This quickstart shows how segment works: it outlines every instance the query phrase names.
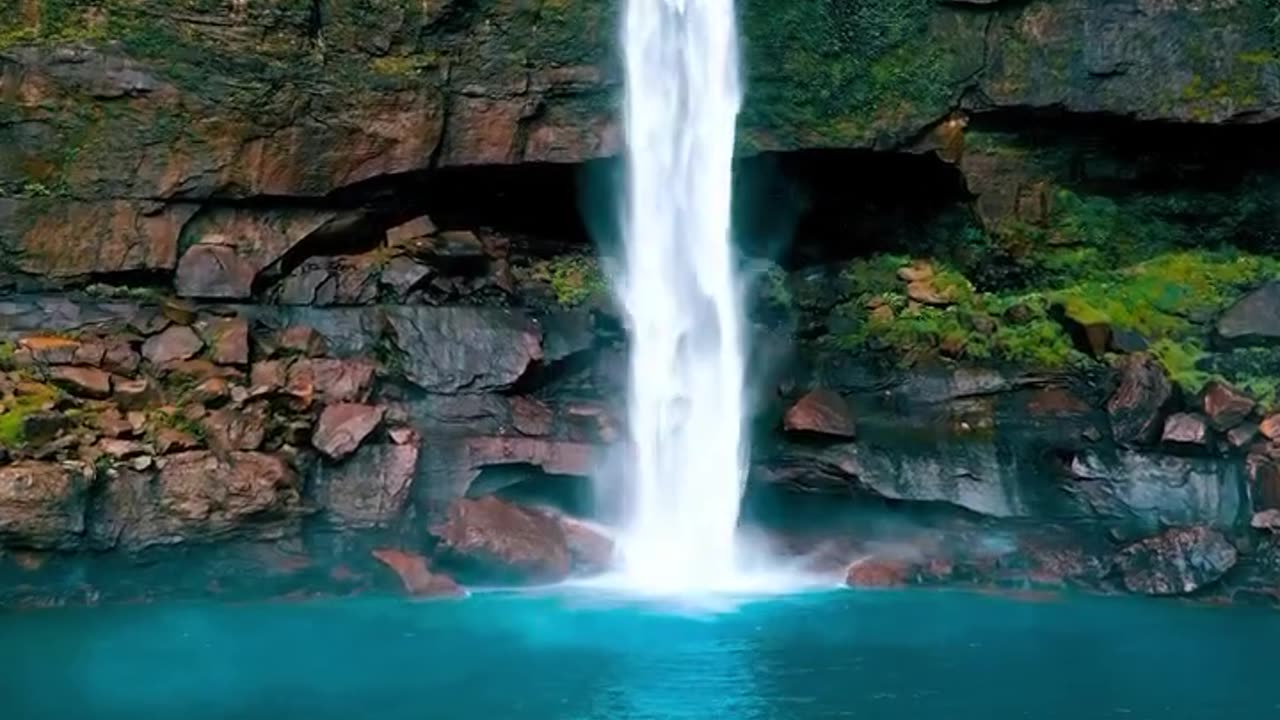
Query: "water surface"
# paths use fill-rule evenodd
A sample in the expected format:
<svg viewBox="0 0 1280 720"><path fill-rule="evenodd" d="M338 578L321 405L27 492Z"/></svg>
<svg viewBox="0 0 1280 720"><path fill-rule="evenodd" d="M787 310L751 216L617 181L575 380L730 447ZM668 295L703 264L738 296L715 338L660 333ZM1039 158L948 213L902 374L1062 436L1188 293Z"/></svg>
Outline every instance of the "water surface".
<svg viewBox="0 0 1280 720"><path fill-rule="evenodd" d="M694 718L707 720L836 718L962 720L1115 718L1177 720L1280 716L1280 683L1275 681L1280 615L1264 610L1201 608L1163 602L1089 598L1032 602L952 592L830 592L747 603L727 612L621 602L576 591L542 595L487 594L460 601L417 603L391 598L364 598L293 604L139 606L0 614L0 716L17 719L168 718L443 720Z"/></svg>

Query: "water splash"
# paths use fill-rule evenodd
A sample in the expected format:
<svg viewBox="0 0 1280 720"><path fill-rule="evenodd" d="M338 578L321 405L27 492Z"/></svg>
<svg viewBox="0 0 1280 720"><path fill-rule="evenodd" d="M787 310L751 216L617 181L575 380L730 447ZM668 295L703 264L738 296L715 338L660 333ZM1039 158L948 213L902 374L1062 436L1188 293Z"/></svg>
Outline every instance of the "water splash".
<svg viewBox="0 0 1280 720"><path fill-rule="evenodd" d="M620 541L621 575L624 583L656 594L740 586L740 567L735 538L748 447L743 430L744 353L740 301L730 238L731 169L740 92L736 22L733 0L628 0L624 25L628 191L625 221L626 267L617 289L631 321L629 416L633 455L629 469L629 516Z"/></svg>

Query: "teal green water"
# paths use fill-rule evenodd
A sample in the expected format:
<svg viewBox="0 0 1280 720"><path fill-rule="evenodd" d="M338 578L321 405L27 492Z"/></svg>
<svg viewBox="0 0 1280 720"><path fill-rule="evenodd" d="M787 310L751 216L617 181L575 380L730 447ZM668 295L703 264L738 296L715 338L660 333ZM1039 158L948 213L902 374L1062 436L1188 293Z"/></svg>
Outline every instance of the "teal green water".
<svg viewBox="0 0 1280 720"><path fill-rule="evenodd" d="M835 718L961 720L1117 718L1179 720L1280 716L1279 658L1280 614L1265 610L1199 608L1161 602L1090 598L1029 602L953 592L832 592L751 602L721 613L632 603L567 592L541 595L489 594L452 602L414 603L385 598L251 605L162 605L0 614L0 716L9 720L120 718L370 720L697 718L706 720Z"/></svg>

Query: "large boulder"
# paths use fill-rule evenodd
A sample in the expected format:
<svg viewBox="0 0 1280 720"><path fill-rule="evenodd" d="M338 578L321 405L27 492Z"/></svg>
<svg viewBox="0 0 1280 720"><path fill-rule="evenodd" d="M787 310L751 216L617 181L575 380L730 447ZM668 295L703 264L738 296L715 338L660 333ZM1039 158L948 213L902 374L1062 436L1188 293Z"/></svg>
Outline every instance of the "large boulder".
<svg viewBox="0 0 1280 720"><path fill-rule="evenodd" d="M85 528L86 502L90 473L83 467L42 462L22 461L0 468L0 546L43 549L68 549L76 547Z"/></svg>
<svg viewBox="0 0 1280 720"><path fill-rule="evenodd" d="M415 475L419 452L417 442L401 444L379 444L363 446L343 462L337 465L321 464L316 469L317 501L337 525L350 528L387 527L399 519L405 507Z"/></svg>
<svg viewBox="0 0 1280 720"><path fill-rule="evenodd" d="M1249 512L1247 481L1240 463L1209 457L1186 457L1124 450L1114 454L1091 450L1077 453L1070 466L1072 481L1063 486L1071 499L1069 506L1073 514L1100 518L1130 531L1148 533L1168 525L1204 525L1225 530L1242 527L1247 521Z"/></svg>
<svg viewBox="0 0 1280 720"><path fill-rule="evenodd" d="M1117 442L1124 445L1137 445L1153 443L1162 431L1165 414L1173 398L1173 386L1163 366L1151 355L1144 353L1135 353L1125 357L1120 366L1120 384L1106 404L1106 408L1111 420L1113 434Z"/></svg>
<svg viewBox="0 0 1280 720"><path fill-rule="evenodd" d="M1201 526L1188 528L1176 528L1133 544L1122 550L1117 557L1116 565L1124 585L1128 591L1151 595L1179 595L1190 594L1218 580L1237 563L1237 549L1220 532Z"/></svg>
<svg viewBox="0 0 1280 720"><path fill-rule="evenodd" d="M1280 282L1270 282L1246 295L1229 308L1218 320L1216 327L1218 337L1231 344L1248 345L1271 344L1280 342Z"/></svg>
<svg viewBox="0 0 1280 720"><path fill-rule="evenodd" d="M419 306L393 306L386 311L400 365L409 380L430 393L482 393L508 389L527 371L531 364L542 359L541 331L537 324L519 312L502 309L461 307L439 308Z"/></svg>
<svg viewBox="0 0 1280 720"><path fill-rule="evenodd" d="M297 521L305 511L301 500L302 482L285 461L276 455L253 452L233 452L221 455L208 451L193 451L162 457L159 473L138 472L118 467L104 485L103 512L97 517L91 531L96 546L137 549L155 545L211 541L233 536L252 538L276 538L297 532Z"/></svg>
<svg viewBox="0 0 1280 720"><path fill-rule="evenodd" d="M449 558L471 572L480 574L487 579L526 583L545 583L561 581L570 575L573 565L572 555L562 524L549 514L515 505L492 496L476 499L460 499L449 508L446 519L430 529L439 540L439 548Z"/></svg>

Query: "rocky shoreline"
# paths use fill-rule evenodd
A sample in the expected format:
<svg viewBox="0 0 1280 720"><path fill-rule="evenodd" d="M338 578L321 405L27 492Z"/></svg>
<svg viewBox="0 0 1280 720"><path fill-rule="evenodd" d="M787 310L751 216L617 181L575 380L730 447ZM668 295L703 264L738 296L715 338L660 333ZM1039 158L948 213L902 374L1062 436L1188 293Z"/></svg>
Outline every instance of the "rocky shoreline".
<svg viewBox="0 0 1280 720"><path fill-rule="evenodd" d="M608 296L618 177L616 10L610 3L380 3L19 0L0 9L0 607L219 595L230 598L382 591L446 596L483 583L549 582L601 569L618 500L612 478L624 441L625 321ZM778 554L861 587L919 584L1054 588L1273 603L1280 597L1280 196L1274 121L1280 114L1274 2L1110 2L1090 0L826 2L742 2L748 92L741 121L735 216L751 323L752 459L743 528Z"/></svg>

